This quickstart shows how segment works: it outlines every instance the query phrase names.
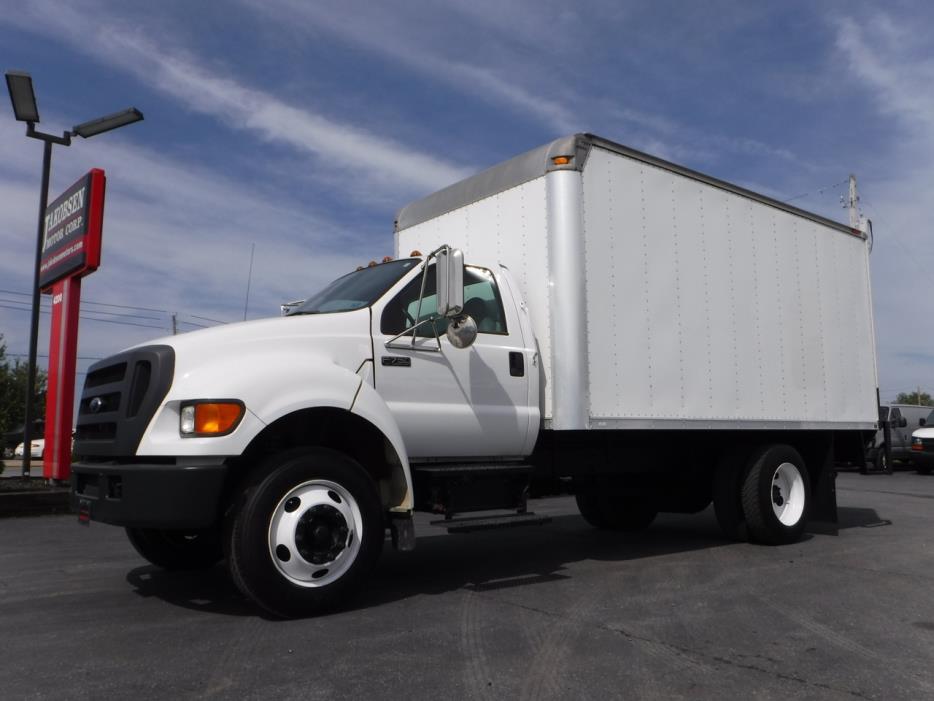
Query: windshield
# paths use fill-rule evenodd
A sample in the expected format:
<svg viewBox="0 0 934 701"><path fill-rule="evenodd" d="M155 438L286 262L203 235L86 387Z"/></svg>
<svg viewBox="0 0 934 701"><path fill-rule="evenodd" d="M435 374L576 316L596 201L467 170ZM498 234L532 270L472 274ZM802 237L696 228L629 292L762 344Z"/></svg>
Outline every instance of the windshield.
<svg viewBox="0 0 934 701"><path fill-rule="evenodd" d="M925 426L928 427L934 427L934 410L932 410L928 415L925 421Z"/></svg>
<svg viewBox="0 0 934 701"><path fill-rule="evenodd" d="M361 269L339 278L295 308L288 316L306 314L345 312L369 306L380 297L407 272L421 263L420 259L403 259Z"/></svg>

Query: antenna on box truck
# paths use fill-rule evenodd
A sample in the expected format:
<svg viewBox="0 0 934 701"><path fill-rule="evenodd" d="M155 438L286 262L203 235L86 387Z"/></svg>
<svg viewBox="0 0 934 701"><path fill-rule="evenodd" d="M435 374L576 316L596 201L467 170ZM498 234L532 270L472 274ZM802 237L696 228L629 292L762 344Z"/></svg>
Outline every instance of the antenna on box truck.
<svg viewBox="0 0 934 701"><path fill-rule="evenodd" d="M847 200L844 205L849 211L849 223L851 228L862 232L869 237L869 249L871 253L873 244L872 227L872 221L860 214L859 207L860 198L858 193L856 177L854 174L849 174L849 187Z"/></svg>
<svg viewBox="0 0 934 701"><path fill-rule="evenodd" d="M849 222L851 227L855 229L860 229L860 217L858 205L859 201L856 178L855 174L849 174L849 188L848 201L847 205L849 210Z"/></svg>

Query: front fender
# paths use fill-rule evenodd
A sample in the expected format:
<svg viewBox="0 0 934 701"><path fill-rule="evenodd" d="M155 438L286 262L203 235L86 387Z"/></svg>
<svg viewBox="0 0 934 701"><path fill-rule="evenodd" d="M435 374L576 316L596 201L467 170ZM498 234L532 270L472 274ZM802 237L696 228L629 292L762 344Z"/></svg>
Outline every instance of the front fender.
<svg viewBox="0 0 934 701"><path fill-rule="evenodd" d="M242 454L253 439L264 427L282 417L302 409L317 407L333 407L349 411L361 382L357 375L341 366L307 357L298 359L282 356L268 359L261 367L224 364L194 368L178 373L163 403L141 439L137 454L143 456L234 456ZM182 402L194 399L238 399L246 405L246 414L234 432L227 436L199 438L181 438L179 432L179 415Z"/></svg>
<svg viewBox="0 0 934 701"><path fill-rule="evenodd" d="M393 492L404 490L404 498L396 505L390 508L390 511L406 513L414 509L414 501L410 467L407 453L402 436L394 417L385 402L372 386L363 381L350 410L377 428L390 443L396 455L397 463L392 465ZM392 463L392 456L386 458Z"/></svg>

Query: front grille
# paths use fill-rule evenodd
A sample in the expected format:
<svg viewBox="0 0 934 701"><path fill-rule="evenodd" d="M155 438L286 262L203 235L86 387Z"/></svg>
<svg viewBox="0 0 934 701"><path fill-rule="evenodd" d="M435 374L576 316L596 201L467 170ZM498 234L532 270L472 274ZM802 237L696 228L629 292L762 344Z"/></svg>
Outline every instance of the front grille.
<svg viewBox="0 0 934 701"><path fill-rule="evenodd" d="M88 373L85 384L86 389L121 382L124 378L127 364L124 362L113 364Z"/></svg>
<svg viewBox="0 0 934 701"><path fill-rule="evenodd" d="M148 346L129 351L98 362L89 369L79 406L75 440L75 451L80 457L111 456L133 456L146 428L170 388L174 373L174 350L169 346Z"/></svg>

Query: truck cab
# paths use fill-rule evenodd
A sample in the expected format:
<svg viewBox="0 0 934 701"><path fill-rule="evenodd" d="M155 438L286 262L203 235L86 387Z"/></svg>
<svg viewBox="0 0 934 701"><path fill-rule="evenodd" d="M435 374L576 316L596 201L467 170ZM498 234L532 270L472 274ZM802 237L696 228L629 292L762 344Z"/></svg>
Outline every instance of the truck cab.
<svg viewBox="0 0 934 701"><path fill-rule="evenodd" d="M223 326L161 339L129 349L90 368L80 404L76 448L81 461L73 466L74 497L82 519L124 526L139 554L161 567L184 568L211 565L228 552L236 582L265 608L287 615L317 607L337 596L378 555L386 526L402 549L413 547L412 513L417 507L451 520L458 513L495 508L523 511L531 468L521 461L533 451L540 425L539 382L536 347L525 305L507 270L493 263L464 266L461 253L444 248L431 254L389 261L352 271L279 318Z"/></svg>

